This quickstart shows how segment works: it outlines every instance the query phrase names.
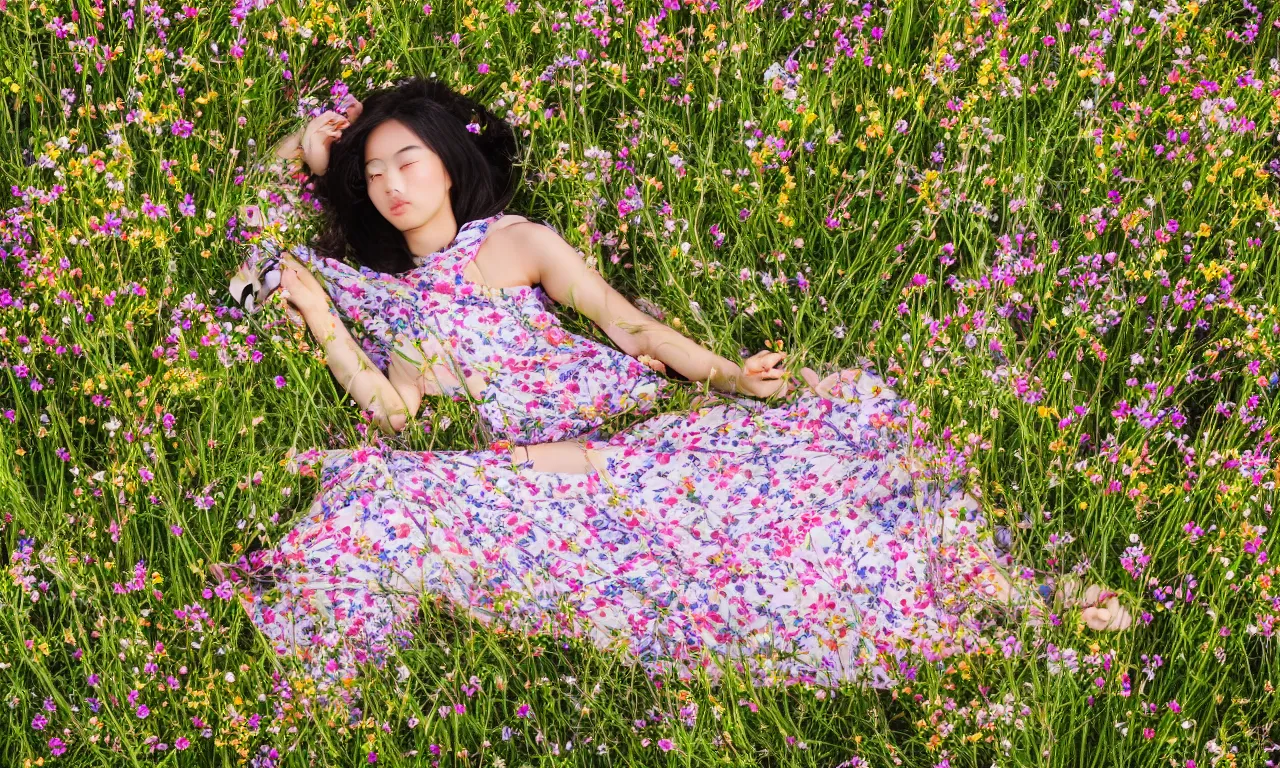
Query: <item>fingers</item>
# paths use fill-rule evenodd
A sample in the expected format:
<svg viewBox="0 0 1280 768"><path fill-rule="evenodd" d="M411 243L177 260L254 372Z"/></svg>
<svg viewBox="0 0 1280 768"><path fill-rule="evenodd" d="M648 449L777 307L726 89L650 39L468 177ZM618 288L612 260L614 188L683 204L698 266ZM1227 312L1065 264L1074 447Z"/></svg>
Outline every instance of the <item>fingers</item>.
<svg viewBox="0 0 1280 768"><path fill-rule="evenodd" d="M301 286L296 270L292 268L282 268L280 278L280 287L284 288L291 295L297 295Z"/></svg>
<svg viewBox="0 0 1280 768"><path fill-rule="evenodd" d="M343 132L340 127L324 127L317 130L316 135L321 139L321 144L327 148L335 141L341 138Z"/></svg>
<svg viewBox="0 0 1280 768"><path fill-rule="evenodd" d="M292 294L297 295L304 292L321 294L323 289L307 269L295 262L282 263L280 270L280 283L282 287L289 289Z"/></svg>
<svg viewBox="0 0 1280 768"><path fill-rule="evenodd" d="M806 367L801 370L801 375L804 380L815 393L824 394L819 388L821 382L820 381L815 371L808 367Z"/></svg>
<svg viewBox="0 0 1280 768"><path fill-rule="evenodd" d="M1066 607L1081 606L1081 619L1092 629L1099 631L1109 630L1120 631L1127 629L1132 625L1133 615L1120 601L1117 593L1096 585L1089 586L1082 594L1078 594L1078 584L1066 583L1067 588L1064 602ZM1059 586L1059 593L1064 592L1063 586Z"/></svg>
<svg viewBox="0 0 1280 768"><path fill-rule="evenodd" d="M786 358L786 352L760 352L750 358L749 362L754 361L755 365L764 368L772 368Z"/></svg>
<svg viewBox="0 0 1280 768"><path fill-rule="evenodd" d="M787 355L783 352L760 352L745 361L743 367L744 374L755 376L768 372L777 371L776 367ZM776 374L772 378L777 378Z"/></svg>
<svg viewBox="0 0 1280 768"><path fill-rule="evenodd" d="M342 130L350 125L350 118L331 111L325 113L314 119L308 127L307 133L313 135L337 137L341 135Z"/></svg>
<svg viewBox="0 0 1280 768"><path fill-rule="evenodd" d="M657 372L665 374L666 372L666 367L663 362L648 355L640 355L637 359L644 365Z"/></svg>

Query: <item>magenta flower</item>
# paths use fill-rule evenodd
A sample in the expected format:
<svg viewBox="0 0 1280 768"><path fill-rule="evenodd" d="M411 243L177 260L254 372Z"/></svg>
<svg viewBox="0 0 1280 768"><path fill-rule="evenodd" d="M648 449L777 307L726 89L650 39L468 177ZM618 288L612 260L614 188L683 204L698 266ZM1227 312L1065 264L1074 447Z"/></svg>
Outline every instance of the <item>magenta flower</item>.
<svg viewBox="0 0 1280 768"><path fill-rule="evenodd" d="M48 741L48 746L53 756L60 756L66 752L66 747L64 742L58 737L53 737Z"/></svg>

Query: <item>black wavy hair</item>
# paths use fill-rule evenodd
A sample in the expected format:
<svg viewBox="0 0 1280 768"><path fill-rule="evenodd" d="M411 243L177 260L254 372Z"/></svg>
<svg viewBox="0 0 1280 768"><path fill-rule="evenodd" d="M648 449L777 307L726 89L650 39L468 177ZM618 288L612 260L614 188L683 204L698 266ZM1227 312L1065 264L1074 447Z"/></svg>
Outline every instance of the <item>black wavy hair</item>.
<svg viewBox="0 0 1280 768"><path fill-rule="evenodd" d="M365 176L365 145L372 130L389 120L397 120L406 126L439 156L451 180L450 203L457 225L501 213L513 198L518 182L516 134L509 124L472 99L458 93L442 82L417 77L366 95L361 114L330 148L330 162L325 176L312 176L314 188L326 211L327 221L315 242L318 252L340 259L347 257L373 270L394 274L406 271L416 266L403 234L377 210L369 196ZM467 130L467 124L479 125L477 134Z"/></svg>

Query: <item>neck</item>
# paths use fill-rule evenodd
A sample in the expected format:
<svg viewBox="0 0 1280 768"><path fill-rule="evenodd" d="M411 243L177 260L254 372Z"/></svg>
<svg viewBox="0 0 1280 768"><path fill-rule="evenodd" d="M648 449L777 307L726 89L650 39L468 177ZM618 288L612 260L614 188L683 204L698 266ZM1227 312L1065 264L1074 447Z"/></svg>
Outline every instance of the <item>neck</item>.
<svg viewBox="0 0 1280 768"><path fill-rule="evenodd" d="M448 247L457 235L458 226L450 209L446 207L422 225L414 229L403 232L409 251L415 256L423 256L438 252Z"/></svg>

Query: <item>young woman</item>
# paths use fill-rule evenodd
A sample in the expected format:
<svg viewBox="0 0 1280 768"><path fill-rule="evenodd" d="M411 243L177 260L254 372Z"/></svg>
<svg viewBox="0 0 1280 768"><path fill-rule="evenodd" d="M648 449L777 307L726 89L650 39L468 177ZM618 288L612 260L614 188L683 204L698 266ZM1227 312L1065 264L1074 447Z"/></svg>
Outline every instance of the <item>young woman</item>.
<svg viewBox="0 0 1280 768"><path fill-rule="evenodd" d="M656 374L670 369L722 391L765 398L785 391L782 353L761 352L740 364L722 358L635 308L606 282L552 229L502 211L513 193L515 145L511 127L474 102L433 81L415 80L374 93L345 114L323 113L279 149L283 156L302 156L317 179L330 221L319 243L327 258L304 246L297 246L280 261L278 278L314 335L328 344L330 369L361 407L371 410L386 433L397 432L419 409L424 396L443 393L473 398L491 439L531 444L588 435L610 416L631 410L648 411L668 383ZM544 304L547 298L581 311L605 331L620 351L566 332ZM275 263L256 254L232 281L233 297L260 301L267 278L257 279L261 265ZM363 338L358 344L325 303L308 300L324 293ZM280 255L280 243L267 238L260 244L269 258ZM359 268L332 256L350 255Z"/></svg>
<svg viewBox="0 0 1280 768"><path fill-rule="evenodd" d="M717 357L630 307L548 229L522 221L498 228L504 216L473 205L469 179L486 178L460 115L439 106L449 95L417 83L368 98L356 122L323 115L300 141L314 170L323 170L338 230L363 258L359 269L294 248L326 280L323 286L305 266L285 261L282 280L290 302L325 343L330 367L356 398L394 431L434 386L478 395L483 419L514 446L469 452L312 451L299 464L319 463L322 487L314 505L277 549L252 553L233 568L249 613L282 655L299 654L314 676L331 683L354 675L362 661L380 662L411 631L410 622L422 598L441 597L482 620L577 634L659 669L716 671L726 659L765 681L890 682L895 664L913 652L932 659L981 645L989 607L1028 606L1028 586L1001 575L1002 562L979 541L975 501L957 481L945 485L925 479L910 449L909 408L869 371L848 371L822 382L805 370L811 388L770 409L749 400L652 418L605 441L588 437L605 416L641 404L660 388L638 360L560 331L531 286L585 311L627 352L652 355L688 377L767 397L782 389L779 355L759 355L743 367ZM1132 619L1112 594L1094 587L1084 593L1082 617L1093 628L1124 629ZM361 326L369 346L359 347L331 312L331 303ZM317 148L334 139L332 165ZM481 137L496 123L477 117ZM1078 603L1074 585L1059 594Z"/></svg>
<svg viewBox="0 0 1280 768"><path fill-rule="evenodd" d="M819 382L806 371L811 390L798 391L787 404L763 410L727 403L686 414L665 414L609 439L468 452L409 452L372 448L308 452L296 460L306 474L318 467L322 487L313 507L276 549L253 553L216 577L234 575L242 603L281 657L296 656L320 686L350 687L365 663L381 665L412 632L420 602L440 599L480 620L514 630L579 636L655 671L689 675L704 668L714 681L728 663L764 684L798 682L892 685L903 663L927 662L988 644L988 624L1011 608L1041 617L1036 584L1003 576L1005 563L990 554L970 516L979 506L958 481L938 483L924 477L913 454L909 408L870 372L853 369ZM1079 605L1083 622L1095 629L1125 629L1132 619L1113 594L1092 586L1079 600L1075 583L1060 592L1056 608Z"/></svg>

